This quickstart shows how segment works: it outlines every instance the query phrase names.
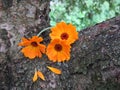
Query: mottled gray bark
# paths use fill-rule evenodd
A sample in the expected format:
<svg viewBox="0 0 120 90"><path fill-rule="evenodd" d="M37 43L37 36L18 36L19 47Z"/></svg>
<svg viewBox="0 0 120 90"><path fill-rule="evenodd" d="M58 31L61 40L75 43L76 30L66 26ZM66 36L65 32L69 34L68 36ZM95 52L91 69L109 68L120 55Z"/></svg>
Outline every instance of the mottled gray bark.
<svg viewBox="0 0 120 90"><path fill-rule="evenodd" d="M49 61L46 55L43 55L43 57L39 59L37 58L33 60L29 60L29 59L24 57L22 53L20 52L21 48L16 45L19 43L22 36L30 37L34 35L37 35L38 32L44 28L49 26L49 19L48 15L49 11L49 4L48 0L9 0L12 1L6 0L0 0L0 81L0 90L120 90L120 16L111 19L94 26L88 28L84 30L79 32L79 40L75 42L72 46L71 53L71 58L69 62L59 63L53 63ZM32 78L34 74L34 71L35 67L36 67L42 71L45 76L46 80L47 81L41 81L43 80L39 79L34 83L32 82ZM48 65L53 66L58 68L62 70L62 74L60 75L56 75L50 72L46 67ZM47 45L49 42L49 30L41 35L44 39L43 43Z"/></svg>
<svg viewBox="0 0 120 90"><path fill-rule="evenodd" d="M70 82L74 82L71 85L73 89L74 90L120 90L120 16L111 19L96 25L92 27L90 27L80 32L79 33L79 39L73 46L71 57L71 61L68 64L69 73L70 77Z"/></svg>

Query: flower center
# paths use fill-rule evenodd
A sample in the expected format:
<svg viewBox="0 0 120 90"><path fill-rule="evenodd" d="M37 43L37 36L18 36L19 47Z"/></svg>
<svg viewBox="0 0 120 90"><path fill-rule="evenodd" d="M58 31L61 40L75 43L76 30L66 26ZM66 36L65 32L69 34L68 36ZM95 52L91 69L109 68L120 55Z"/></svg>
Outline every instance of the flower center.
<svg viewBox="0 0 120 90"><path fill-rule="evenodd" d="M62 41L63 40L67 40L69 36L67 33L62 33L61 36Z"/></svg>
<svg viewBox="0 0 120 90"><path fill-rule="evenodd" d="M39 45L35 42L33 42L30 44L34 47L37 47Z"/></svg>
<svg viewBox="0 0 120 90"><path fill-rule="evenodd" d="M60 44L56 44L54 48L55 48L56 51L60 52L62 50L62 46Z"/></svg>

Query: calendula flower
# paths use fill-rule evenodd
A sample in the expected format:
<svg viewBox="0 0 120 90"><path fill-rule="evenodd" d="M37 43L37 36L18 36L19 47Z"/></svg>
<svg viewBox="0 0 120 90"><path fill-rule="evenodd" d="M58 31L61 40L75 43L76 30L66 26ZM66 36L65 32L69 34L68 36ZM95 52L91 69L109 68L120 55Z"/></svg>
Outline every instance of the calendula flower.
<svg viewBox="0 0 120 90"><path fill-rule="evenodd" d="M58 69L53 67L48 66L46 67L54 73L57 74L61 74L61 70Z"/></svg>
<svg viewBox="0 0 120 90"><path fill-rule="evenodd" d="M21 42L17 45L21 46L25 46L21 51L25 56L31 59L35 58L36 57L42 57L42 53L45 53L45 50L46 46L42 44L39 43L44 40L42 38L37 36L34 36L31 38L26 39L28 38L22 38L22 42Z"/></svg>
<svg viewBox="0 0 120 90"><path fill-rule="evenodd" d="M49 45L48 44L46 55L48 56L49 60L53 61L54 62L62 62L66 60L68 61L70 58L70 50L71 46L68 44L66 44L66 42L62 40L58 39L54 39L54 41L53 39Z"/></svg>
<svg viewBox="0 0 120 90"><path fill-rule="evenodd" d="M76 41L78 38L78 32L76 31L76 27L71 24L67 24L64 22L60 22L59 24L58 22L56 26L51 28L52 33L51 31L50 36L52 40L57 39L65 40L66 42L66 43L70 44L75 42L73 41Z"/></svg>

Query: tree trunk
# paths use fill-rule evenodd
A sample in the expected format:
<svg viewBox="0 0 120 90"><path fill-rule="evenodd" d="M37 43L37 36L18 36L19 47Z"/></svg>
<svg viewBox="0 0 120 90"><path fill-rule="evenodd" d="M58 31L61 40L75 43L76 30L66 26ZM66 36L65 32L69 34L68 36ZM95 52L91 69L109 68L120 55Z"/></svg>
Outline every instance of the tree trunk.
<svg viewBox="0 0 120 90"><path fill-rule="evenodd" d="M40 30L49 26L49 4L48 0L0 0L0 81L1 79L0 86L0 90L120 90L120 16L111 19L91 27L79 32L79 40L75 42L72 46L71 54L71 58L70 61L62 63L53 63L48 59L46 55L45 56L44 54L42 58L37 58L33 60L26 58L23 55L20 51L22 47L18 47L18 44L23 36L30 37L34 35L37 35ZM45 76L46 80L42 81L43 80L39 79L35 82L31 81L34 74L35 68L40 69L38 70L42 71ZM62 70L62 74L61 75L57 75L50 72L46 67L48 65L53 66L58 68ZM48 44L50 39L49 36L49 30L41 35L44 39L43 43L47 45Z"/></svg>

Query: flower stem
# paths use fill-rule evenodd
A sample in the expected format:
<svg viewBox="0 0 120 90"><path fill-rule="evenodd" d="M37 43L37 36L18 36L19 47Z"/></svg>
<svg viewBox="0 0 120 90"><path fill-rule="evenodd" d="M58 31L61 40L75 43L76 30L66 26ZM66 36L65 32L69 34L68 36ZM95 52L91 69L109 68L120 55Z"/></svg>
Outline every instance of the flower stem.
<svg viewBox="0 0 120 90"><path fill-rule="evenodd" d="M38 36L42 35L40 34L50 29L52 27L48 27L40 31L37 35Z"/></svg>

